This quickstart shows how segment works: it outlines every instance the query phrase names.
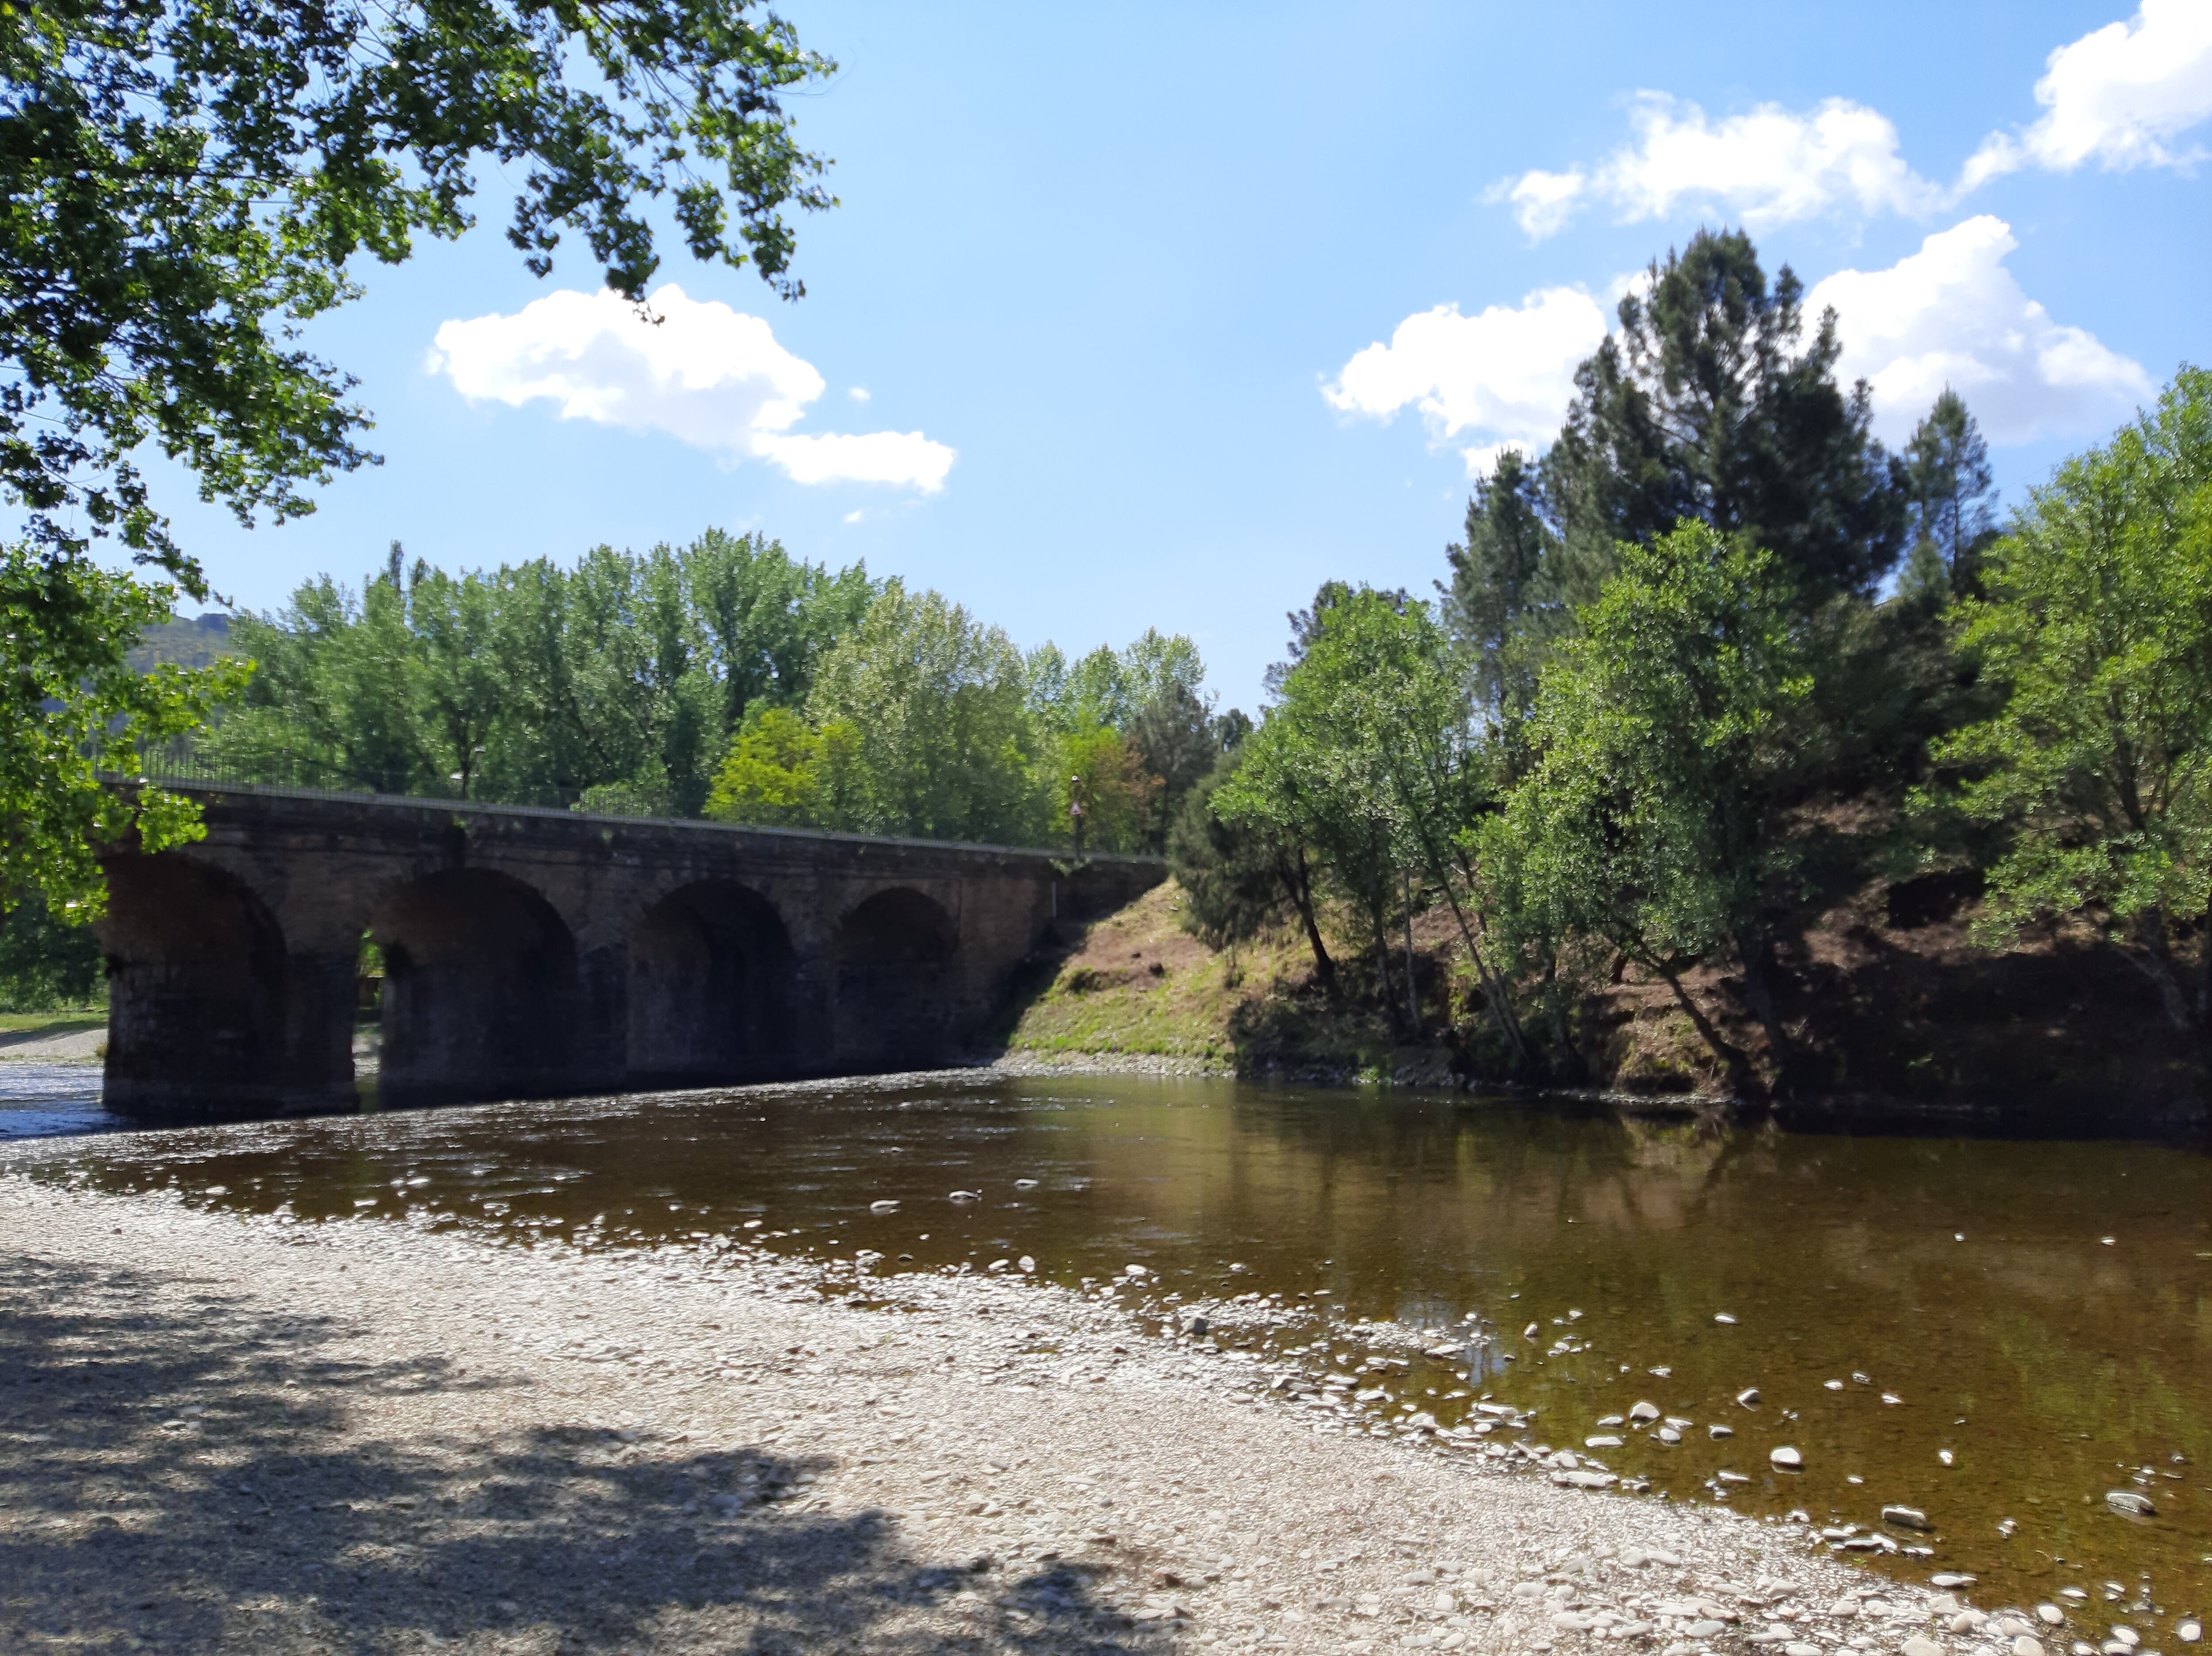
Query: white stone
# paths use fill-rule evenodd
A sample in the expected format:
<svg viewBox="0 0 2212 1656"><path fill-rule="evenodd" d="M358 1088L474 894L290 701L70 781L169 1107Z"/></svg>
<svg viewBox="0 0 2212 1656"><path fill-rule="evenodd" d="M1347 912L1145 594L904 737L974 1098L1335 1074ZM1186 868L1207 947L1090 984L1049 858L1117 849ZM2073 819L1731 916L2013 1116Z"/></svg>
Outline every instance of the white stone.
<svg viewBox="0 0 2212 1656"><path fill-rule="evenodd" d="M2178 1623L2175 1629L2177 1639L2182 1642L2193 1644L2200 1641L2203 1637L2203 1627L2199 1622L2192 1618Z"/></svg>
<svg viewBox="0 0 2212 1656"><path fill-rule="evenodd" d="M1778 1470L1798 1470L1803 1469L1804 1458L1800 1451L1790 1446L1779 1446L1770 1452L1770 1463Z"/></svg>

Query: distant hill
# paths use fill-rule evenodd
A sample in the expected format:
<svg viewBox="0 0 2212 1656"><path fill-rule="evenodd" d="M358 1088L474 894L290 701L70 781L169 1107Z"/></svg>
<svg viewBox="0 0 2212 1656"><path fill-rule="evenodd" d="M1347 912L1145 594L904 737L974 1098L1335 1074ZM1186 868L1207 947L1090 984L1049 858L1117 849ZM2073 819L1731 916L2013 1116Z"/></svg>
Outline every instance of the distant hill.
<svg viewBox="0 0 2212 1656"><path fill-rule="evenodd" d="M154 666L166 663L190 668L202 667L230 653L229 616L212 611L191 618L179 618L147 629L127 658L131 668L143 673Z"/></svg>

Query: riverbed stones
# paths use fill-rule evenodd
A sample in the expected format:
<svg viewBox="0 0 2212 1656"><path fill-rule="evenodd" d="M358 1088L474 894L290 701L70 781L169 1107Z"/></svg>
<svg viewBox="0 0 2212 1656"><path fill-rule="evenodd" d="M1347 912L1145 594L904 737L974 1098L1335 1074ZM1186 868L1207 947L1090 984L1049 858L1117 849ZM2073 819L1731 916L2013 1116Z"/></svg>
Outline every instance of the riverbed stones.
<svg viewBox="0 0 2212 1656"><path fill-rule="evenodd" d="M1881 1508L1881 1518L1885 1523L1923 1531L1930 1530L1932 1526L1925 1513L1920 1509L1903 1505L1888 1505Z"/></svg>
<svg viewBox="0 0 2212 1656"><path fill-rule="evenodd" d="M1942 1647L1934 1640L1922 1635L1916 1635L1906 1638L1899 1647L1900 1656L1943 1656Z"/></svg>
<svg viewBox="0 0 2212 1656"><path fill-rule="evenodd" d="M2198 1643L2203 1637L2203 1625L2196 1618L2191 1617L2177 1623L2175 1629L2176 1639L2181 1642L2190 1644Z"/></svg>
<svg viewBox="0 0 2212 1656"><path fill-rule="evenodd" d="M1741 1407L1750 1408L1757 1406L1762 1400L1759 1388L1753 1386L1747 1386L1736 1395L1735 1401Z"/></svg>
<svg viewBox="0 0 2212 1656"><path fill-rule="evenodd" d="M422 1445L423 1488L472 1487L522 1409L526 1434L564 1416L659 1422L653 1434L585 1451L622 1459L571 1470L558 1455L529 1475L619 1495L635 1470L639 1547L607 1537L568 1574L526 1572L486 1592L467 1578L466 1514L426 1496L409 1513L406 1545L441 1562L440 1592L513 1597L512 1635L460 1643L465 1656L520 1647L522 1630L564 1625L562 1592L657 1609L621 1639L638 1656L714 1648L842 1647L855 1631L815 1619L851 1598L886 1647L998 1647L975 1632L1012 1616L1008 1643L1048 1651L1089 1644L1031 1585L1073 1568L1084 1577L1064 1598L1100 1626L1196 1624L1176 1642L1293 1656L1402 1649L1505 1652L1738 1648L1720 1604L1826 1606L1857 1579L1795 1530L1648 1501L1572 1501L1620 1484L1588 1464L1510 1477L1463 1449L1443 1457L1403 1437L1312 1440L1282 1402L1243 1395L1273 1372L1267 1358L1127 1337L1139 1309L980 1269L962 1279L911 1274L870 1283L877 1310L823 1303L811 1288L825 1261L697 1262L676 1249L643 1258L506 1258L466 1241L339 1227L281 1242L257 1220L195 1215L143 1236L107 1238L107 1218L136 1200L52 1196L99 1209L101 1233L75 1245L0 1206L0 1253L70 1249L100 1269L138 1272L115 1315L135 1319L173 1300L212 1325L231 1311L201 1307L194 1282L217 1273L239 1306L268 1300L276 1315L344 1318L349 1330L327 1359L412 1370L424 1351L508 1385L356 1389L326 1430L334 1457L388 1441ZM255 1656L298 1656L354 1642L344 1602L315 1580L331 1610L269 1618ZM300 1470L298 1539L306 1556L336 1556L363 1520L356 1507L323 1519L312 1464ZM648 1481L750 1453L823 1471L818 1482L732 1473L686 1498ZM592 1306L593 1339L653 1354L653 1367L593 1368L557 1354L573 1305ZM792 1590L763 1612L728 1573L744 1546L793 1566ZM216 1535L259 1592L281 1559L217 1514ZM1921 1620L1929 1595L1899 1588L1900 1623L1854 1619L1881 1653ZM1762 1648L1838 1647L1832 1623L1793 1613L1787 1638ZM877 1562L925 1596L867 1598ZM850 1574L854 1534L881 1532L887 1552ZM357 1295L329 1272L344 1259L378 1267ZM216 1413L254 1455L253 1428L218 1397ZM0 1439L0 1475L41 1452ZM694 1351L726 1379L708 1389L687 1373ZM6 1352L9 1280L0 1272L0 1360ZM1638 1591L1686 1595L1677 1610L1645 1601ZM1504 1598L1514 1579L1531 1580L1532 1600ZM836 1574L804 1598L817 1561ZM150 1648L176 1647L152 1617ZM549 1516L553 1554L568 1540ZM1176 1318L1143 1306L1152 1328Z"/></svg>
<svg viewBox="0 0 2212 1656"><path fill-rule="evenodd" d="M2126 1516L2148 1519L2156 1515L2157 1509L2151 1498L2137 1490L2115 1490L2106 1491L2104 1497L2105 1504L2114 1512Z"/></svg>
<svg viewBox="0 0 2212 1656"><path fill-rule="evenodd" d="M1662 1419L1662 1412L1658 1406L1648 1401L1638 1401L1628 1412L1628 1418L1632 1422L1647 1424Z"/></svg>
<svg viewBox="0 0 2212 1656"><path fill-rule="evenodd" d="M1778 1446L1770 1452L1770 1464L1778 1470L1790 1471L1802 1470L1805 1464L1804 1457L1800 1450L1790 1446Z"/></svg>

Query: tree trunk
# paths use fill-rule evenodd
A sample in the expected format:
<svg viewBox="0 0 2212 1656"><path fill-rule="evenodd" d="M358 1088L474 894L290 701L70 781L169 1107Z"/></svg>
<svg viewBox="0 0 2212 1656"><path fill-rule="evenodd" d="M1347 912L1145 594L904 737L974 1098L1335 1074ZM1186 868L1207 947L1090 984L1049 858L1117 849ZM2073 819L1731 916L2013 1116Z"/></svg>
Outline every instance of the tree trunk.
<svg viewBox="0 0 2212 1656"><path fill-rule="evenodd" d="M1765 1096L1746 1054L1729 1042L1683 986L1678 973L1668 968L1654 965L1653 968L1664 979L1705 1043L1728 1070L1731 1087L1740 1098L1759 1098Z"/></svg>
<svg viewBox="0 0 2212 1656"><path fill-rule="evenodd" d="M1370 902L1370 917L1379 979L1379 1002L1387 1017L1394 1036L1403 1038L1405 1032L1389 972L1387 922L1382 900Z"/></svg>
<svg viewBox="0 0 2212 1656"><path fill-rule="evenodd" d="M1418 1038L1422 1032L1416 987L1409 873L1401 869L1401 886L1403 910L1407 1012L1414 1035Z"/></svg>
<svg viewBox="0 0 2212 1656"><path fill-rule="evenodd" d="M1739 947L1745 973L1746 997L1767 1039L1776 1091L1788 1091L1792 1055L1785 1033L1775 1012L1768 968L1771 964L1771 944L1764 939L1748 947Z"/></svg>
<svg viewBox="0 0 2212 1656"><path fill-rule="evenodd" d="M2136 948L2122 951L2153 983L2160 994L2162 1010L2170 1025L2183 1035L2202 1031L2204 1022L2201 1008L2191 1009L2174 965L2167 942L2163 910L2153 907L2138 915L2136 923ZM2212 948L2212 938L2208 938L2208 948Z"/></svg>
<svg viewBox="0 0 2212 1656"><path fill-rule="evenodd" d="M1288 855L1279 851L1276 855L1277 874L1301 920L1315 962L1316 977L1332 1000L1337 998L1338 988L1334 965L1326 948L1317 924L1311 896L1311 878L1302 847L1296 851L1295 861Z"/></svg>

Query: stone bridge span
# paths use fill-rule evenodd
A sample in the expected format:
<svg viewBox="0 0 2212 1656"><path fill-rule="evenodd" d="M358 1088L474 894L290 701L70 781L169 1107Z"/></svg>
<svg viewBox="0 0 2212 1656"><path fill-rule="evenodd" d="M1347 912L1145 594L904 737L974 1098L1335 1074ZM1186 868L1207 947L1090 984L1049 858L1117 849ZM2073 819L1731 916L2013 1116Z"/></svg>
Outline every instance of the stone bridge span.
<svg viewBox="0 0 2212 1656"><path fill-rule="evenodd" d="M1065 922L1116 908L1165 877L1158 860L1094 856L1079 866L1031 850L223 785L167 784L200 801L207 838L152 856L120 849L106 861L111 908L100 928L111 984L106 1097L118 1110L159 1111L343 1104L356 1097L353 1044L362 939L373 937L384 956L380 1095L401 1102L544 1096L921 1068L967 1057L1001 1012L1026 960Z"/></svg>

